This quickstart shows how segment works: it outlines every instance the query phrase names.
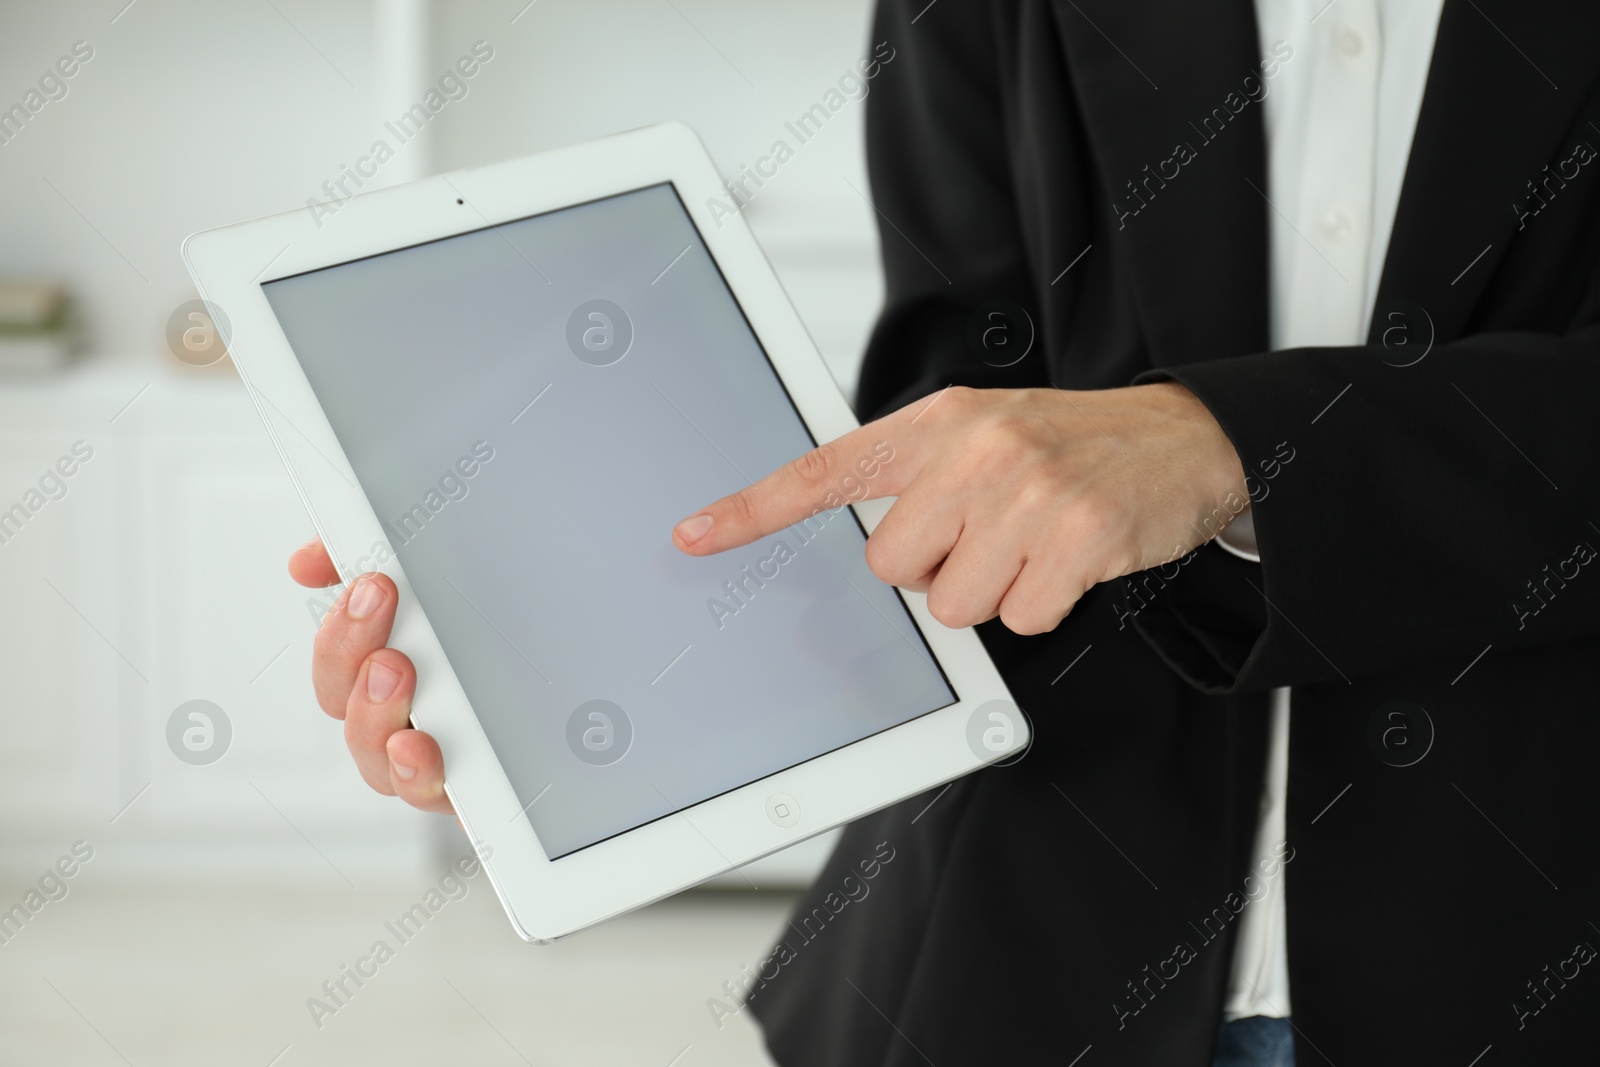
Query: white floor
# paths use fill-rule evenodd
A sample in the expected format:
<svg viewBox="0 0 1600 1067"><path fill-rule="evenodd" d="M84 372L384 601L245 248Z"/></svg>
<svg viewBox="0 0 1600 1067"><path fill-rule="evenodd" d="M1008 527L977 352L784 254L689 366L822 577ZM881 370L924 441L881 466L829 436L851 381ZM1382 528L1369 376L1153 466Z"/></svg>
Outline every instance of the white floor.
<svg viewBox="0 0 1600 1067"><path fill-rule="evenodd" d="M721 985L767 953L791 901L787 894L716 891L690 893L550 946L529 946L516 939L481 875L404 944L385 926L421 898L420 892L226 892L176 886L169 891L113 891L84 886L43 908L0 952L0 1064L298 1067L354 1063L669 1067L768 1065L754 1024L742 1013L718 1028L706 1000L725 997ZM314 996L333 1006L320 986L366 955L381 938L395 953L367 979L317 1024L306 1001Z"/></svg>

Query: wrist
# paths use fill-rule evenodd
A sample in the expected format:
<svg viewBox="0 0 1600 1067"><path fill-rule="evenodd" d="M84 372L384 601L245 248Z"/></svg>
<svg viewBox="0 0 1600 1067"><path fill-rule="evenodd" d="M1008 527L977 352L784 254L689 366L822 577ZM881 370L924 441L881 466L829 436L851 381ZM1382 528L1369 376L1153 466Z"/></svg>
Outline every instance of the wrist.
<svg viewBox="0 0 1600 1067"><path fill-rule="evenodd" d="M1192 476L1202 510L1209 516L1219 504L1227 506L1231 514L1238 514L1249 507L1251 499L1243 463L1233 443L1204 403L1184 385L1175 381L1163 381L1141 387L1159 391L1163 406L1184 429L1182 436L1193 460L1192 464L1184 464Z"/></svg>

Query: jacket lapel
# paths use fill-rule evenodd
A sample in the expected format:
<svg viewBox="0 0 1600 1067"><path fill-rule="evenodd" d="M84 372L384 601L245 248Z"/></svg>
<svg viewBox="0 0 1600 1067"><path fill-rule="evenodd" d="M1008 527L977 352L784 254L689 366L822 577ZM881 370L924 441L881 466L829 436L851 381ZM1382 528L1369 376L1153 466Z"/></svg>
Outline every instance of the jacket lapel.
<svg viewBox="0 0 1600 1067"><path fill-rule="evenodd" d="M1153 364L1159 366L1265 350L1269 340L1264 141L1261 103L1249 100L1247 87L1262 81L1252 0L1144 0L1052 0L1062 42L1096 159L1112 249L1131 276Z"/></svg>
<svg viewBox="0 0 1600 1067"><path fill-rule="evenodd" d="M1529 201L1528 181L1544 179L1543 167L1568 156L1576 138L1600 145L1600 131L1589 129L1571 133L1600 66L1600 4L1557 4L1524 0L1446 0L1381 283L1370 341L1379 338L1384 304L1402 300L1425 308L1438 341L1450 341L1460 335L1520 225L1513 207Z"/></svg>
<svg viewBox="0 0 1600 1067"><path fill-rule="evenodd" d="M1133 283L1154 366L1267 350L1268 338L1267 192L1261 104L1251 101L1225 123L1216 119L1240 104L1246 76L1261 77L1253 4L1248 0L1132 4L1122 0L1051 0L1096 158L1112 252L1122 259ZM1528 203L1527 182L1544 178L1543 167L1568 156L1582 105L1600 69L1600 4L1559 5L1531 0L1446 0L1379 292L1379 307L1400 299L1426 308L1439 342L1459 337L1520 224L1512 205ZM1374 315L1372 339L1382 330L1382 315Z"/></svg>

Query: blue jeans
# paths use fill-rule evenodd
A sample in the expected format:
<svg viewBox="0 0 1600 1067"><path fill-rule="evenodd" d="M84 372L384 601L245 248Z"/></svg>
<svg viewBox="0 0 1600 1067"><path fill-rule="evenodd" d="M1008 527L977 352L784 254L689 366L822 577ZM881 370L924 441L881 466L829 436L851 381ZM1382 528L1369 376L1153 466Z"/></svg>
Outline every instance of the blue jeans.
<svg viewBox="0 0 1600 1067"><path fill-rule="evenodd" d="M1214 1054L1213 1067L1294 1067L1294 1056L1292 1030L1289 1020L1257 1016L1253 1016L1224 1023L1219 1032Z"/></svg>

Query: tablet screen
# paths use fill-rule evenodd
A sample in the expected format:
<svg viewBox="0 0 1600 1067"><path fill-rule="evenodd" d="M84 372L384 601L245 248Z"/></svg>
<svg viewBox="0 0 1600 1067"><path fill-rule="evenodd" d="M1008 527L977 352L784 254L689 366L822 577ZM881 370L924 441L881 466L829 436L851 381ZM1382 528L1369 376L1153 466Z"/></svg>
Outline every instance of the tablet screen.
<svg viewBox="0 0 1600 1067"><path fill-rule="evenodd" d="M663 184L263 284L264 291L549 858L559 857L953 703L956 698L897 594L865 566L863 531L848 507L829 511L742 549L700 559L680 554L670 540L675 522L815 446L671 184ZM857 472L836 487L840 498L859 498L863 482L894 462L895 441L883 441L853 460ZM419 713L426 719L427 679L420 680Z"/></svg>

